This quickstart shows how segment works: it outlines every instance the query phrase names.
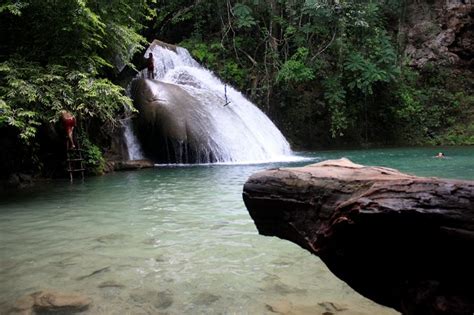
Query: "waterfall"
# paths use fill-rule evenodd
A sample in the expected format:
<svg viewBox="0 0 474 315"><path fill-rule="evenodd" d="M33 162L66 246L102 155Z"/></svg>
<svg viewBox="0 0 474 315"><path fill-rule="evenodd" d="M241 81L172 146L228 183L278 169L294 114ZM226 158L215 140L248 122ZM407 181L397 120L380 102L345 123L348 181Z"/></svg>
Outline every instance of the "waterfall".
<svg viewBox="0 0 474 315"><path fill-rule="evenodd" d="M198 64L190 55L186 49L179 47L171 49L153 43L145 53L146 57L151 51L154 59L154 71L155 79L166 84L177 86L188 93L200 105L186 108L185 116L188 133L193 132L199 134L199 141L193 141L192 135L187 137L189 142L175 141L173 151L177 158L169 159L179 163L185 163L189 162L188 155L193 154L195 163L221 162L242 163L276 161L288 160L292 154L289 144L278 129L267 116L233 87L226 85L211 72ZM159 88L157 84L153 85L153 81L147 81L156 98L165 103L170 103L170 92ZM147 69L143 69L139 77L147 78ZM169 150L168 145L162 150ZM177 109L174 115L179 115Z"/></svg>
<svg viewBox="0 0 474 315"><path fill-rule="evenodd" d="M124 108L125 118L121 120L123 136L125 143L128 155L128 160L140 160L144 159L144 155L139 141L136 136L133 130L132 119L132 113L128 108ZM131 97L130 84L126 90L126 95Z"/></svg>
<svg viewBox="0 0 474 315"><path fill-rule="evenodd" d="M133 131L132 121L131 121L130 117L129 117L124 120L123 125L123 133L128 152L128 159L131 160L139 160L144 159L144 158L140 144L138 140Z"/></svg>

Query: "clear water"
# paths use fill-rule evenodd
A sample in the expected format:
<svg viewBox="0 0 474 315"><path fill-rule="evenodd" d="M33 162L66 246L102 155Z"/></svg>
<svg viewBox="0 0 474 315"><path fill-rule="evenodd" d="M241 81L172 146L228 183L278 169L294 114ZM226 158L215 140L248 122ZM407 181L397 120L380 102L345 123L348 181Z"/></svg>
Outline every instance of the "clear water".
<svg viewBox="0 0 474 315"><path fill-rule="evenodd" d="M323 314L334 306L348 309L341 314L397 314L392 310L378 305L360 296L331 274L320 260L292 243L275 238L259 236L242 200L242 185L250 174L262 169L281 166L297 166L329 158L350 157L354 162L388 166L419 175L470 179L474 179L474 147L445 149L446 159L432 158L440 149L398 149L314 152L302 154L313 160L296 163L175 167L162 167L134 172L115 173L70 184L66 181L45 184L32 190L0 197L0 310L5 312L14 301L21 296L45 288L82 292L94 300L88 314L272 314L271 309L296 314Z"/></svg>

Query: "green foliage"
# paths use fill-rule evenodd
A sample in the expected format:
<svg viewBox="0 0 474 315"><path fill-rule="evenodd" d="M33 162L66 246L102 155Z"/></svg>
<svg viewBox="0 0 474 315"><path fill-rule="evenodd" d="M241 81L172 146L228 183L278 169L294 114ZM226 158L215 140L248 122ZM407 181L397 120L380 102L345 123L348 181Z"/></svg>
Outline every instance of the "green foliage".
<svg viewBox="0 0 474 315"><path fill-rule="evenodd" d="M293 82L298 83L310 81L314 79L315 77L313 69L305 64L307 61L309 52L307 48L300 47L292 57L287 61L283 64L276 77L276 82L287 82L285 83Z"/></svg>
<svg viewBox="0 0 474 315"><path fill-rule="evenodd" d="M6 103L3 99L0 99L0 127L7 125L9 125L15 128L19 131L19 135L21 139L26 144L30 144L36 133L37 128L40 124L37 118L37 113L33 111L27 110L23 108L13 108Z"/></svg>
<svg viewBox="0 0 474 315"><path fill-rule="evenodd" d="M412 71L400 61L401 37L397 32L406 14L406 1L341 0L338 7L330 0L246 0L242 1L138 0L85 0L66 1L6 0L0 6L0 27L5 35L0 40L0 126L15 127L24 143L34 144L38 125L56 121L58 110L65 108L75 113L84 122L94 120L113 126L115 116L122 106L131 106L123 91L104 78L117 72L143 44L142 23L149 22L158 38L185 46L197 60L229 82L245 91L282 126L300 138L299 143L318 135L336 143L364 143L384 140L437 144L472 143L473 102L472 97L472 78L458 78L441 68L428 66L422 71ZM427 24L430 32L438 31L437 26ZM91 148L91 157L99 155ZM451 82L467 82L457 86Z"/></svg>
<svg viewBox="0 0 474 315"><path fill-rule="evenodd" d="M27 3L21 1L17 1L9 0L10 1L6 1L2 4L0 4L0 14L4 12L7 12L13 15L17 15L17 16L21 15L21 12L23 8L27 6Z"/></svg>
<svg viewBox="0 0 474 315"><path fill-rule="evenodd" d="M34 150L18 150L34 156L29 157L38 167L41 163L35 153L40 151L38 134L39 126L50 125L58 120L60 110L65 109L73 113L78 119L80 127L86 128L94 122L103 125L104 134L116 125L118 113L126 107L131 108L132 104L122 88L114 84L107 78L118 72L126 64L130 64L131 57L144 44L144 38L140 34L142 23L154 15L148 5L156 0L83 0L65 1L9 0L0 5L0 27L5 35L0 38L1 53L0 58L0 129L12 128L16 131L24 148L38 148ZM96 150L91 146L91 157L100 160ZM82 138L86 139L92 135L84 133Z"/></svg>
<svg viewBox="0 0 474 315"><path fill-rule="evenodd" d="M72 71L63 66L53 65L43 67L36 63L18 60L3 62L0 66L0 97L1 101L0 126L9 125L18 129L19 134L22 139L27 144L34 140L37 128L40 124L57 121L59 112L65 108L84 120L95 118L104 123L112 125L116 124L116 114L125 107L132 108L131 100L124 95L122 88L113 84L109 80L94 78L90 74L78 71Z"/></svg>
<svg viewBox="0 0 474 315"><path fill-rule="evenodd" d="M336 76L329 77L323 81L323 85L325 89L324 97L328 105L331 119L330 128L331 136L334 138L344 135L344 130L346 130L348 126L348 120L347 111L345 107L346 99L346 92L341 83L341 77L336 75Z"/></svg>
<svg viewBox="0 0 474 315"><path fill-rule="evenodd" d="M399 55L404 49L401 45L402 34L396 34L405 21L407 2L394 0L373 1L369 0L341 0L338 7L333 0L308 0L302 1L278 0L210 1L164 0L160 2L167 15L176 16L187 23L176 23L169 26L168 33L175 33L178 25L186 27L181 35L195 57L229 81L242 87L265 110L278 119L277 123L298 137L309 139L311 134L326 133L329 140L335 143L392 143L396 141L412 143L425 143L430 140L439 143L458 141L469 138L451 127L462 125L462 130L469 130L469 122L474 118L460 119L462 111L468 112L470 102L466 96L459 96L460 88L449 84L441 69L424 70L422 76L416 76L418 70L409 75L409 68L403 65ZM465 95L469 95L472 88L468 83L465 87ZM321 131L314 127L315 123L326 130ZM439 29L429 26L430 33ZM451 130L451 136L447 137L447 130Z"/></svg>
<svg viewBox="0 0 474 315"><path fill-rule="evenodd" d="M145 43L145 38L138 32L143 28L142 21L149 20L156 16L156 11L152 10L149 6L155 0L139 0L135 1L123 0L95 0L88 3L89 8L96 8L98 17L104 24L104 30L103 35L100 39L101 43L100 55L103 55L107 62L118 70L122 64L133 66L130 62L133 54L143 47Z"/></svg>
<svg viewBox="0 0 474 315"><path fill-rule="evenodd" d="M101 0L89 1L47 1L23 0L0 6L0 28L11 35L3 38L9 55L18 54L29 60L52 64L59 64L95 74L104 67L113 68L119 59L121 63L129 63L130 56L141 47L144 40L138 33L142 26L139 22L147 17L147 1L143 0L135 1L116 0L110 1Z"/></svg>
<svg viewBox="0 0 474 315"><path fill-rule="evenodd" d="M254 19L252 15L252 9L248 6L244 4L240 3L238 3L234 5L233 9L233 13L236 18L236 27L239 28L249 28L255 25L256 25L256 21Z"/></svg>
<svg viewBox="0 0 474 315"><path fill-rule="evenodd" d="M204 43L197 39L188 39L187 41L183 41L180 45L188 49L193 56L195 58L201 63L205 64L212 67L217 65L218 60L218 56L220 52L221 48L219 44L215 43L208 44Z"/></svg>
<svg viewBox="0 0 474 315"><path fill-rule="evenodd" d="M232 60L228 60L230 61L225 62L223 68L219 73L226 81L228 81L232 82L237 86L241 88L244 86L244 82L247 78L247 71L241 67L240 66L239 64Z"/></svg>
<svg viewBox="0 0 474 315"><path fill-rule="evenodd" d="M187 48L193 56L196 59L207 67L212 69L218 73L220 77L227 81L228 81L240 88L244 87L244 82L247 77L247 71L237 62L233 58L225 59L225 52L222 46L219 42L211 42L206 44L195 38L190 38L180 43L181 46Z"/></svg>
<svg viewBox="0 0 474 315"><path fill-rule="evenodd" d="M84 161L88 170L95 175L99 175L104 173L106 163L104 158L102 152L98 146L94 144L89 140L87 136L83 135L80 138L81 147L84 151Z"/></svg>
<svg viewBox="0 0 474 315"><path fill-rule="evenodd" d="M471 144L474 136L473 122L474 118L474 98L469 91L469 86L472 86L472 79L459 77L459 75L451 72L446 69L428 66L421 74L404 67L403 75L396 89L398 105L395 109L395 117L400 125L399 133L411 143L427 143L438 145L450 145ZM464 82L465 86L455 83Z"/></svg>
<svg viewBox="0 0 474 315"><path fill-rule="evenodd" d="M351 9L347 16L346 23L350 25L346 30L356 36L351 42L346 43L347 49L344 66L348 82L349 89L358 89L364 96L374 94L374 87L380 83L386 83L394 80L399 74L397 67L397 56L396 51L386 31L377 25L378 18L378 9L376 5L370 4L362 10L356 5L357 10ZM365 29L371 27L371 30Z"/></svg>
<svg viewBox="0 0 474 315"><path fill-rule="evenodd" d="M346 70L349 77L349 81L348 86L351 90L356 88L366 95L372 95L374 85L378 82L389 82L389 76L387 72L379 67L368 59L364 58L361 54L356 52L357 53L350 54L348 58L344 64L344 70Z"/></svg>
<svg viewBox="0 0 474 315"><path fill-rule="evenodd" d="M470 123L466 125L459 124L454 125L450 128L444 133L429 141L429 144L434 145L474 145L474 123Z"/></svg>

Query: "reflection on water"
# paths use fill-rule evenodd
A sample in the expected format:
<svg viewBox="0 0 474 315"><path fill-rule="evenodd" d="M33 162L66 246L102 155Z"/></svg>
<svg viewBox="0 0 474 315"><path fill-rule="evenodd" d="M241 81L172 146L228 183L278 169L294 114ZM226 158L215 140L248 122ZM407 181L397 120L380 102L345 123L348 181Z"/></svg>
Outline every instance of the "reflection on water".
<svg viewBox="0 0 474 315"><path fill-rule="evenodd" d="M289 164L268 164L263 165L164 167L134 172L117 173L95 178L89 178L83 183L55 182L20 194L0 197L0 309L5 310L19 297L43 288L51 288L83 292L95 300L88 314L264 314L276 311L299 313L321 313L347 309L343 314L395 314L392 310L377 305L361 297L332 275L320 260L293 244L276 238L259 236L243 204L241 196L242 186L249 175L259 170ZM420 175L465 178L474 178L473 159L474 149L468 148L445 150L448 159L442 160L432 159L437 150L424 149L320 152L303 154L316 160L349 156L356 162L389 166ZM289 165L297 165L310 163L306 161Z"/></svg>

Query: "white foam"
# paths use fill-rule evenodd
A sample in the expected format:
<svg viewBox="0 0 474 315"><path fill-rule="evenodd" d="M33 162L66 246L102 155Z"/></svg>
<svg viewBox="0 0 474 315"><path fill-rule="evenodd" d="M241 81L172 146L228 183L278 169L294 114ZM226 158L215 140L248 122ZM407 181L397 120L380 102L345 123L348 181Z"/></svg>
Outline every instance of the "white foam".
<svg viewBox="0 0 474 315"><path fill-rule="evenodd" d="M149 52L153 53L155 69L155 79L171 84L180 86L194 98L199 101L200 107L190 109L194 127L203 135L207 142L202 147L192 148L198 157L198 164L206 164L212 161L218 164L249 164L294 161L301 158L294 156L287 141L278 129L266 115L239 92L232 87L225 84L210 71L202 67L192 58L187 50L183 48L177 48L176 52L157 45L155 45L145 53L147 57ZM158 92L159 98L166 102L166 93ZM177 164L188 160L186 156L179 156ZM187 151L179 149L179 153ZM148 70L144 70L143 77Z"/></svg>

